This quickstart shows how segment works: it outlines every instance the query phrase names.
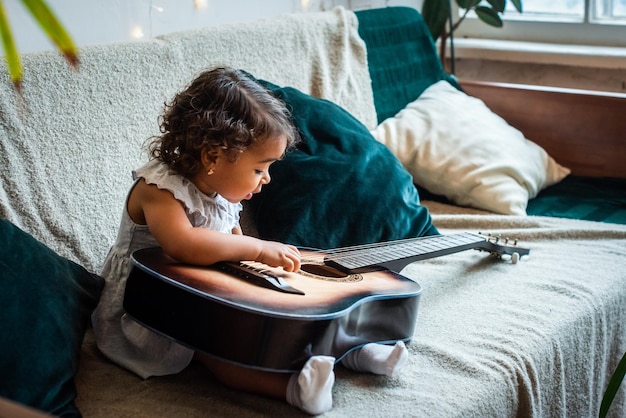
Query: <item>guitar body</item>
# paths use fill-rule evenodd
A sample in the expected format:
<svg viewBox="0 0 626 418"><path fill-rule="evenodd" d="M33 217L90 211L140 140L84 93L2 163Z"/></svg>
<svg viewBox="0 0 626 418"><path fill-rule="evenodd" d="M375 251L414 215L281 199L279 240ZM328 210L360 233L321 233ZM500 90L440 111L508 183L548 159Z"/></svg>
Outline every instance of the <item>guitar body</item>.
<svg viewBox="0 0 626 418"><path fill-rule="evenodd" d="M163 254L161 248L148 248L133 253L124 299L124 308L128 315L147 327L191 348L243 366L272 371L297 372L312 355L328 355L339 359L352 350L370 342L392 343L399 340L409 341L414 333L421 289L417 283L394 272L378 268L356 274L343 273L324 264L324 253L302 250L302 269L296 274L262 265L262 270L281 277L283 281L304 294L278 291L225 272L215 266L193 266L179 263Z"/></svg>

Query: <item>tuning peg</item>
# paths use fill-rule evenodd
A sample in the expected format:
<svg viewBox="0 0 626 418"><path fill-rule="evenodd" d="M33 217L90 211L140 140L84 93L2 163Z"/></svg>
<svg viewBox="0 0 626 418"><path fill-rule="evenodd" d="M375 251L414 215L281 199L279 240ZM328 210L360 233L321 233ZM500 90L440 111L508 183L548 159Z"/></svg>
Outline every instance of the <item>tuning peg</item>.
<svg viewBox="0 0 626 418"><path fill-rule="evenodd" d="M519 262L520 257L519 253L515 252L511 255L511 260L512 264L517 264L518 260Z"/></svg>

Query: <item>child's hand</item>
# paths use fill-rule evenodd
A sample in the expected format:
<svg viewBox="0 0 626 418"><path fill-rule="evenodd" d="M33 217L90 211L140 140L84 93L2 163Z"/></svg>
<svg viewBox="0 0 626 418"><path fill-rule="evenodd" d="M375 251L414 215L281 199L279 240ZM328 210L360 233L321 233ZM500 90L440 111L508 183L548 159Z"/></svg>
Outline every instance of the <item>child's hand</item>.
<svg viewBox="0 0 626 418"><path fill-rule="evenodd" d="M273 267L283 267L284 271L293 272L299 270L300 266L300 261L301 259L299 250L294 246L272 241L263 241L263 245L257 261L258 261Z"/></svg>

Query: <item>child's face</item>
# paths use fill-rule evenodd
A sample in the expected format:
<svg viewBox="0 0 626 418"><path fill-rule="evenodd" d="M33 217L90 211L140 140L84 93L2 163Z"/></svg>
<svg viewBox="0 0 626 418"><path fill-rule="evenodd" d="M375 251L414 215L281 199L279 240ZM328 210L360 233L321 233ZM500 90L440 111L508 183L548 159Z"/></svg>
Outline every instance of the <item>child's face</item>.
<svg viewBox="0 0 626 418"><path fill-rule="evenodd" d="M285 152L287 140L283 137L278 137L265 140L241 153L236 161L232 161L227 154L221 150L213 167L214 171L212 175L207 175L207 185L230 202L235 203L251 198L253 194L261 191L262 186L270 182L269 168L272 163L282 158Z"/></svg>

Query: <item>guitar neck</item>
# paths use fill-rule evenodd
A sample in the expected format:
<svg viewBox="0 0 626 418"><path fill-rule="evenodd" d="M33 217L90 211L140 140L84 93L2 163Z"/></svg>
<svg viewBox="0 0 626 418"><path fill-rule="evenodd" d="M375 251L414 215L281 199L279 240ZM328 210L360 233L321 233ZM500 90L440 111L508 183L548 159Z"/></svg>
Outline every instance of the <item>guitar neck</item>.
<svg viewBox="0 0 626 418"><path fill-rule="evenodd" d="M471 249L484 249L486 241L484 237L473 233L461 233L457 234L429 236L411 239L335 250L324 259L326 264L345 272L357 273L377 267L385 268L397 272L401 271L406 265L416 261L442 256Z"/></svg>

